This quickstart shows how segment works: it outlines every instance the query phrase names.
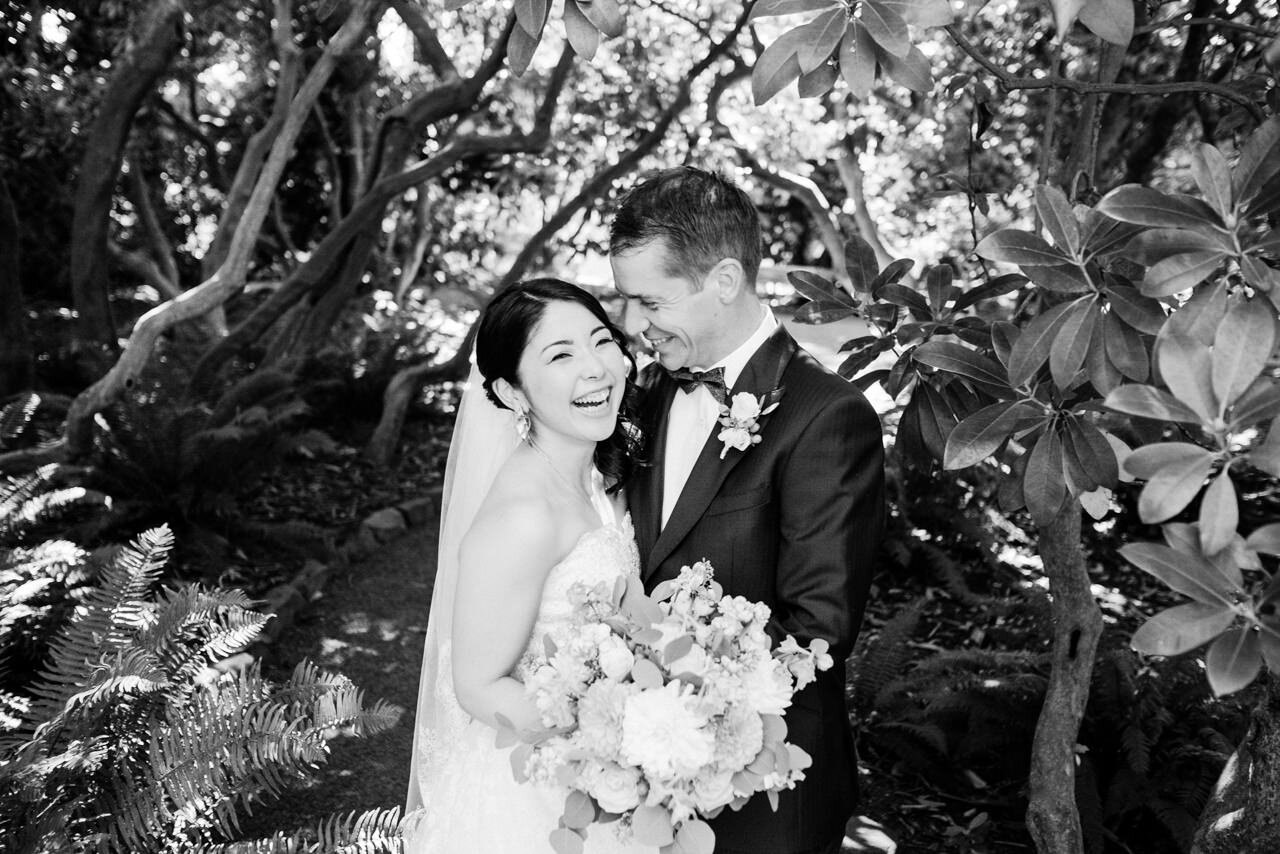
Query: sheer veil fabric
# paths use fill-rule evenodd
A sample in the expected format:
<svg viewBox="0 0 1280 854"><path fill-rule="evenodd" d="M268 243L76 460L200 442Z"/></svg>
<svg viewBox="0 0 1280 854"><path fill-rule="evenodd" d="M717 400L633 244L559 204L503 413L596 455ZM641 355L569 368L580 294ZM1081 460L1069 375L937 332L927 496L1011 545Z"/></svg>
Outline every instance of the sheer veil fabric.
<svg viewBox="0 0 1280 854"><path fill-rule="evenodd" d="M435 786L439 785L445 751L457 738L470 720L454 694L451 663L451 643L454 599L459 568L459 548L499 470L519 444L513 412L496 407L486 396L481 375L473 361L465 390L460 403L448 455L441 501L441 517L437 566L428 620L417 705L406 814L432 802Z"/></svg>

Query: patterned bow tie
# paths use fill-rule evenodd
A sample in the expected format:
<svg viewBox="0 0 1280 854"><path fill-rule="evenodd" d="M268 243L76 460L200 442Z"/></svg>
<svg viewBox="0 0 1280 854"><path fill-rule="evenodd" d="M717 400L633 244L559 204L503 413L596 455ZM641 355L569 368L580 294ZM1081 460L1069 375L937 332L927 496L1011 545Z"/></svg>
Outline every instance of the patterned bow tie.
<svg viewBox="0 0 1280 854"><path fill-rule="evenodd" d="M704 385L719 405L725 405L728 397L728 390L724 378L724 367L718 367L705 371L694 371L684 368L668 372L671 377L685 393L692 393L698 385Z"/></svg>

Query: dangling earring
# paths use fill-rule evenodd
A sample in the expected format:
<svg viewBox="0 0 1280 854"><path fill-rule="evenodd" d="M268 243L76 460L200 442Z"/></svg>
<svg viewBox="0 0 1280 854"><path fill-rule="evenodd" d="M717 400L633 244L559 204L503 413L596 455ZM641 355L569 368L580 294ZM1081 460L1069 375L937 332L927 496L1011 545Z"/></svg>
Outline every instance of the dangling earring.
<svg viewBox="0 0 1280 854"><path fill-rule="evenodd" d="M527 410L518 410L516 413L515 427L518 437L521 442L527 441L531 430L531 419Z"/></svg>

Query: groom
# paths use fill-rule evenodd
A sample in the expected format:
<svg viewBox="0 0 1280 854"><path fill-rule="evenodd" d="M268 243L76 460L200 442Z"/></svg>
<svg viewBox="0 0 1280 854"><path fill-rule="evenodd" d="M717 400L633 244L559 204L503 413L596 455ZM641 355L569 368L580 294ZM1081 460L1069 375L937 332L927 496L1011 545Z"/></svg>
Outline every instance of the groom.
<svg viewBox="0 0 1280 854"><path fill-rule="evenodd" d="M638 467L627 488L647 590L700 559L708 558L724 591L770 605L774 641L789 633L805 646L814 637L829 640L836 665L795 697L785 717L790 739L814 761L796 790L782 793L777 813L759 796L738 812L726 811L713 821L718 854L834 854L839 851L844 828L857 803L857 770L844 693L845 660L853 646L868 594L884 513L882 441L878 417L861 393L802 350L755 295L762 241L757 212L745 192L719 175L684 167L659 172L632 189L622 202L611 227L610 258L617 289L624 298L626 333L643 336L658 359L642 376L641 421L648 465ZM744 392L777 409L754 417L758 442L745 444L718 422L721 403L739 403L737 415L752 414Z"/></svg>

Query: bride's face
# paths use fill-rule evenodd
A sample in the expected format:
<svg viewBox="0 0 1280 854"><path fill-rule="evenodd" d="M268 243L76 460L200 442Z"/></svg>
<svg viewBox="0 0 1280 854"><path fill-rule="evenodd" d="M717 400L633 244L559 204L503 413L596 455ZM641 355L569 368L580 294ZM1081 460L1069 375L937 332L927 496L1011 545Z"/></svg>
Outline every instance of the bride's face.
<svg viewBox="0 0 1280 854"><path fill-rule="evenodd" d="M613 433L625 386L626 362L620 347L600 320L584 307L574 302L552 302L546 306L541 319L533 330L521 356L518 371L521 393L526 401L533 419L535 436L544 431L552 431L569 438L596 442L606 439Z"/></svg>

